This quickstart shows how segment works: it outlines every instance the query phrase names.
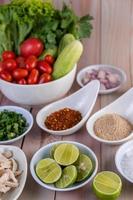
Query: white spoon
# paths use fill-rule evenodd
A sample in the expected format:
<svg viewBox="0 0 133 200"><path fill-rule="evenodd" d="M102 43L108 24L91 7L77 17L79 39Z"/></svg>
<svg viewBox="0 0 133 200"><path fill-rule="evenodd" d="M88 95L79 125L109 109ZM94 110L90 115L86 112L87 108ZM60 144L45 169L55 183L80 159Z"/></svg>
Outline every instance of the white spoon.
<svg viewBox="0 0 133 200"><path fill-rule="evenodd" d="M87 130L90 136L100 142L102 142L108 144L120 144L132 138L133 136L133 132L127 137L123 139L115 141L111 141L105 140L96 136L93 128L94 126L95 121L99 118L105 114L114 113L116 113L122 116L126 119L133 124L133 88L132 88L129 90L124 94L112 103L104 108L97 112L93 115L91 117L87 122L86 126L87 128Z"/></svg>
<svg viewBox="0 0 133 200"><path fill-rule="evenodd" d="M84 87L79 90L73 94L63 99L50 104L47 106L41 109L38 113L36 119L38 126L47 132L56 135L68 135L73 133L80 129L84 124L89 116L95 104L98 94L100 86L100 85L99 81L96 80L89 83ZM78 124L71 128L65 130L59 131L54 131L49 129L45 126L44 122L47 116L48 116L52 113L66 107L76 110L80 111L82 115L83 118L82 119Z"/></svg>

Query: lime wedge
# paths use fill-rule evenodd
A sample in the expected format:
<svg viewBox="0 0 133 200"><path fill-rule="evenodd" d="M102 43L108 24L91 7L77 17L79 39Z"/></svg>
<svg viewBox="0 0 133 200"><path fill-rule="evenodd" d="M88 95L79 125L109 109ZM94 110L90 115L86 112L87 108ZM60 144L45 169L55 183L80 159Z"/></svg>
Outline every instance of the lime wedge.
<svg viewBox="0 0 133 200"><path fill-rule="evenodd" d="M61 177L55 184L56 187L59 188L65 188L73 184L74 183L75 183L77 176L77 171L75 166L71 165L66 167L63 169L63 171Z"/></svg>
<svg viewBox="0 0 133 200"><path fill-rule="evenodd" d="M53 160L54 158L54 154L55 150L59 145L60 144L56 144L52 146L50 150L50 156Z"/></svg>
<svg viewBox="0 0 133 200"><path fill-rule="evenodd" d="M43 159L39 161L36 167L36 173L39 178L45 183L50 183L48 184L56 182L61 176L62 172L61 168L53 159L47 158L45 159Z"/></svg>
<svg viewBox="0 0 133 200"><path fill-rule="evenodd" d="M58 164L62 165L63 166L67 166L73 164L78 158L79 154L79 150L75 145L66 143L62 143L64 144L60 144L55 150L54 154L54 158Z"/></svg>
<svg viewBox="0 0 133 200"><path fill-rule="evenodd" d="M93 188L96 195L99 199L104 200L116 200L120 195L122 186L122 182L119 176L113 172L109 171L104 171L99 173L98 173L94 179L93 184Z"/></svg>
<svg viewBox="0 0 133 200"><path fill-rule="evenodd" d="M92 162L90 158L86 155L84 154L80 154L78 158L78 160L73 164L76 166L77 170L78 173L76 182L78 182L82 181L86 178L91 175L93 168Z"/></svg>

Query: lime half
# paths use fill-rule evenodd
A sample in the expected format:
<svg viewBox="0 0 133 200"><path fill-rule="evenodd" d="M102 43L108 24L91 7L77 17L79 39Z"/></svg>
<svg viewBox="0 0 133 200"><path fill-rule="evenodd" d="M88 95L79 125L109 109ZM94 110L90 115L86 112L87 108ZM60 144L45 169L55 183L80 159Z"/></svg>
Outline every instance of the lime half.
<svg viewBox="0 0 133 200"><path fill-rule="evenodd" d="M78 158L79 154L79 150L75 145L66 143L62 143L64 144L60 144L55 150L54 154L54 158L58 164L62 165L63 166L67 166L73 164Z"/></svg>
<svg viewBox="0 0 133 200"><path fill-rule="evenodd" d="M43 159L39 161L36 167L36 173L39 178L45 183L55 183L61 176L62 172L61 168L53 159L47 158L45 159Z"/></svg>
<svg viewBox="0 0 133 200"><path fill-rule="evenodd" d="M77 171L75 166L71 165L66 167L63 169L63 170L61 178L55 183L55 186L58 188L65 188L73 184L74 183L75 183L77 176Z"/></svg>
<svg viewBox="0 0 133 200"><path fill-rule="evenodd" d="M79 182L82 181L90 175L91 175L93 168L92 162L90 158L86 155L84 154L80 154L78 158L78 160L73 164L76 166L78 174L77 176L77 180L75 181Z"/></svg>
<svg viewBox="0 0 133 200"><path fill-rule="evenodd" d="M93 184L93 188L96 195L99 199L104 200L116 200L120 195L122 186L122 182L120 178L116 173L109 171L104 171L99 173L98 173L94 179Z"/></svg>
<svg viewBox="0 0 133 200"><path fill-rule="evenodd" d="M55 150L59 145L60 144L56 144L52 146L50 150L50 156L53 160L54 158L54 154Z"/></svg>

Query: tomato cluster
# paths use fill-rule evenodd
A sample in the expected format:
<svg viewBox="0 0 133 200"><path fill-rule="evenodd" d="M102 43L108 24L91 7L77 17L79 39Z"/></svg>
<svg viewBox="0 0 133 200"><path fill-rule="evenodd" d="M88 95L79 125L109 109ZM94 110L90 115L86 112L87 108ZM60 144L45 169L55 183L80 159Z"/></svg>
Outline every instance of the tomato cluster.
<svg viewBox="0 0 133 200"><path fill-rule="evenodd" d="M53 69L52 67L54 62L54 58L50 55L46 55L43 60L39 60L38 58L41 54L44 49L44 45L43 44L39 39L33 38L29 38L21 44L20 49L20 56L16 56L14 52L10 51L4 51L2 55L2 61L0 61L0 78L6 81L21 84L40 84L48 82L52 80L52 76L51 76Z"/></svg>

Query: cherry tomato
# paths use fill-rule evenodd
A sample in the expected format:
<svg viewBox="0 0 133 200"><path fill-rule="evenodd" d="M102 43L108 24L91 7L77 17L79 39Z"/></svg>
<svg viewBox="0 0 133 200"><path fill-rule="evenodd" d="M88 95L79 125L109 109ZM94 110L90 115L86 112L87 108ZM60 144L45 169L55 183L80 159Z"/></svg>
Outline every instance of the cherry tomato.
<svg viewBox="0 0 133 200"><path fill-rule="evenodd" d="M13 76L15 80L19 80L24 78L28 76L28 70L26 69L20 68L18 68L13 71Z"/></svg>
<svg viewBox="0 0 133 200"><path fill-rule="evenodd" d="M34 56L32 55L27 58L25 64L26 62L26 68L29 72L30 71L37 66L37 58Z"/></svg>
<svg viewBox="0 0 133 200"><path fill-rule="evenodd" d="M17 62L13 59L8 59L4 61L3 64L4 69L8 71L14 71L12 70L16 69L17 65Z"/></svg>
<svg viewBox="0 0 133 200"><path fill-rule="evenodd" d="M0 61L0 74L3 70L3 63L4 62Z"/></svg>
<svg viewBox="0 0 133 200"><path fill-rule="evenodd" d="M36 69L32 69L32 70L29 75L28 80L28 84L36 84L38 80L39 75L39 71Z"/></svg>
<svg viewBox="0 0 133 200"><path fill-rule="evenodd" d="M55 60L53 56L49 55L46 55L44 60L51 65L53 65L54 61Z"/></svg>
<svg viewBox="0 0 133 200"><path fill-rule="evenodd" d="M26 64L25 63L25 58L21 56L18 56L16 59L16 61L18 65L18 67L25 68Z"/></svg>
<svg viewBox="0 0 133 200"><path fill-rule="evenodd" d="M24 79L20 79L18 82L18 84L21 84L26 85L27 83L27 81L23 78Z"/></svg>
<svg viewBox="0 0 133 200"><path fill-rule="evenodd" d="M52 79L51 75L47 73L45 73L41 75L38 82L40 84L48 82L50 82Z"/></svg>
<svg viewBox="0 0 133 200"><path fill-rule="evenodd" d="M42 60L38 61L38 62L37 66L40 72L42 73L46 73L51 74L52 72L52 68L46 61Z"/></svg>
<svg viewBox="0 0 133 200"><path fill-rule="evenodd" d="M40 56L44 49L44 47L43 43L40 39L36 38L30 38L26 40L21 44L20 49L20 54L24 57L30 57L28 56L33 55L37 57Z"/></svg>
<svg viewBox="0 0 133 200"><path fill-rule="evenodd" d="M2 59L4 60L11 59L15 59L16 56L14 52L10 51L4 51L2 54Z"/></svg>
<svg viewBox="0 0 133 200"><path fill-rule="evenodd" d="M0 74L0 78L6 81L11 82L12 81L12 77L9 72L5 71L2 71Z"/></svg>

